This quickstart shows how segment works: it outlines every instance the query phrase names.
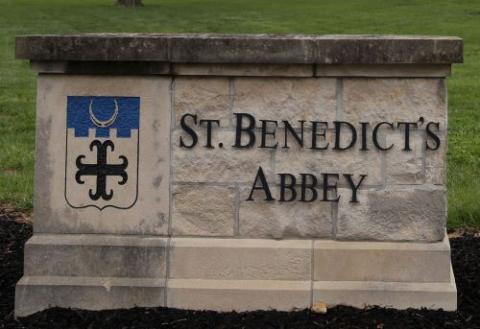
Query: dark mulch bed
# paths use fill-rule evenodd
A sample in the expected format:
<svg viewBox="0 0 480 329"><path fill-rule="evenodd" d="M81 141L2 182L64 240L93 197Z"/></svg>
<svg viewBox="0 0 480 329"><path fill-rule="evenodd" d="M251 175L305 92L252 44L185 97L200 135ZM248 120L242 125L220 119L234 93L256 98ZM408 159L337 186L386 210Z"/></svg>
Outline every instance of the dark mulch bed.
<svg viewBox="0 0 480 329"><path fill-rule="evenodd" d="M0 210L0 328L113 328L117 329L132 328L302 328L370 328L375 329L398 328L480 328L480 238L468 233L456 238L451 239L453 264L458 290L459 310L455 312L420 310L411 310L399 311L381 308L359 309L348 307L337 307L329 309L327 314L317 314L307 310L292 312L261 311L244 313L234 313L196 312L162 308L136 309L117 311L84 311L61 309L50 309L17 321L13 319L14 296L14 285L22 275L23 267L23 245L32 233L31 226L22 214L10 211Z"/></svg>

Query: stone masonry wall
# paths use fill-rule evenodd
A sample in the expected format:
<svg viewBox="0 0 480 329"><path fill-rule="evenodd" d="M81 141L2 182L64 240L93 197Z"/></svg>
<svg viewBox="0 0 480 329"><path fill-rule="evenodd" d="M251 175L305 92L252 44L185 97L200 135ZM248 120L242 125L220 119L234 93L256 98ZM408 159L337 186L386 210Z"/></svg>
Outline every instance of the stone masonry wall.
<svg viewBox="0 0 480 329"><path fill-rule="evenodd" d="M172 87L172 126L171 211L170 234L177 236L198 236L268 238L317 238L359 240L415 240L435 241L443 239L446 219L446 136L447 118L446 85L444 78L356 78L252 77L174 76ZM440 123L440 148L434 151L425 149L425 126L411 132L411 151L403 151L404 131L383 129L379 139L386 145L395 144L391 150L379 151L368 142L369 151L361 151L359 142L351 149L344 151L303 149L290 137L288 150L280 146L276 149L258 148L258 142L253 148L243 149L233 148L235 134L234 113L249 113L259 120L287 120L298 129L298 120L365 122L375 124L379 122L418 121L420 117ZM246 201L260 165L271 185L272 194L278 196L279 173L301 174L346 173L367 175L358 193L359 203L350 203L350 192L341 176L338 182L340 202L266 202L262 191L254 192L254 201ZM220 119L220 128L215 127L212 134L213 148L205 148L206 127L195 128L200 138L198 145L190 149L179 147L179 137L189 140L189 136L180 126L181 116L187 113L196 114L199 119ZM282 145L283 129L278 128L276 140ZM332 140L333 128L327 132L326 140ZM257 140L261 131L257 127Z"/></svg>
<svg viewBox="0 0 480 329"><path fill-rule="evenodd" d="M37 74L37 99L34 234L25 247L25 274L16 286L15 316L25 316L52 307L100 310L139 307L161 307L217 311L292 310L339 305L456 310L457 300L446 227L447 78L453 63L463 62L463 41L457 37L176 34L90 34L86 35L30 35L16 38L16 58L28 59Z"/></svg>

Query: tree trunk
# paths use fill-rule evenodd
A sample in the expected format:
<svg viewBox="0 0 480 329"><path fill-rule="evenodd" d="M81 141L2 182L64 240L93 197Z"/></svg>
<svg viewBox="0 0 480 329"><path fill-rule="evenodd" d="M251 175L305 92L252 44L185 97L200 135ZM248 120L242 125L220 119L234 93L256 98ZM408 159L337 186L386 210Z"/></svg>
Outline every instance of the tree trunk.
<svg viewBox="0 0 480 329"><path fill-rule="evenodd" d="M142 6L143 6L142 0L117 0L117 4L122 5L127 7Z"/></svg>

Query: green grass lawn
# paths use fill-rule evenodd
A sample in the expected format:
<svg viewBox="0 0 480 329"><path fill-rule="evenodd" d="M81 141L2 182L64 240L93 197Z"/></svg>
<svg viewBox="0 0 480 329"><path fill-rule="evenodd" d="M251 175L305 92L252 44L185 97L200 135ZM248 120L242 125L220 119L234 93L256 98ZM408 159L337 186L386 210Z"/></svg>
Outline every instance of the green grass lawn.
<svg viewBox="0 0 480 329"><path fill-rule="evenodd" d="M449 152L448 156L449 216L449 227L480 227L480 7L480 1L437 0L425 1L401 0L343 0L339 1L323 0L277 0L273 1L251 0L236 1L222 0L144 0L145 8L127 9L113 6L113 0L0 0L0 203L9 204L22 209L31 209L32 203L34 151L34 118L35 86L34 75L27 62L14 59L14 37L21 34L38 33L109 32L214 32L237 33L380 34L449 35L465 38L465 64L454 66L452 75L449 79Z"/></svg>

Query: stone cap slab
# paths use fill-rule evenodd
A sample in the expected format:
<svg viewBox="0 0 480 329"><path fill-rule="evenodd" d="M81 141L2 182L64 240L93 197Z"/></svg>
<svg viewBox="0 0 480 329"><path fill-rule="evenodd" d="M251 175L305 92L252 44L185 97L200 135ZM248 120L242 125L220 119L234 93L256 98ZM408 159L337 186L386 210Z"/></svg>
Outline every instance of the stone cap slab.
<svg viewBox="0 0 480 329"><path fill-rule="evenodd" d="M447 64L463 62L463 42L461 38L455 37L371 35L289 35L245 34L241 35L227 34L79 34L75 35L25 35L16 38L16 58L35 61L91 61L189 63L238 63L279 64Z"/></svg>

